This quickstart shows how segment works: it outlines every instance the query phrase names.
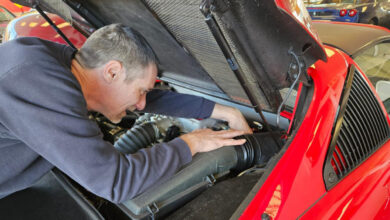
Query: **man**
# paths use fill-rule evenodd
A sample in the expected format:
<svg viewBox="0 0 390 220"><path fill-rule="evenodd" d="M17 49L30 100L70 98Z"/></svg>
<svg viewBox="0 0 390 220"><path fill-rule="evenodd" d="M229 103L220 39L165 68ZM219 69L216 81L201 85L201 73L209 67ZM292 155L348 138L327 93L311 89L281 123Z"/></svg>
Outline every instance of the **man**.
<svg viewBox="0 0 390 220"><path fill-rule="evenodd" d="M90 36L81 49L76 53L69 47L34 38L22 38L3 44L0 48L0 59L3 64L0 75L0 198L28 187L55 166L90 191L113 202L120 202L131 198L144 191L151 186L173 175L180 167L189 162L194 154L216 149L223 146L244 144L245 140L236 140L232 138L250 131L249 127L241 113L236 109L216 104L202 98L170 92L152 91L147 95L155 83L157 71L156 58L152 50L143 37L133 30L120 24L113 24L100 29ZM143 149L133 155L124 155L115 150L112 145L102 140L101 132L95 122L88 119L88 111L97 111L103 114L113 122L119 122L127 111L142 110L176 116L201 118L212 117L226 120L234 130L217 132L206 129L186 134L167 143L163 143L147 149Z"/></svg>

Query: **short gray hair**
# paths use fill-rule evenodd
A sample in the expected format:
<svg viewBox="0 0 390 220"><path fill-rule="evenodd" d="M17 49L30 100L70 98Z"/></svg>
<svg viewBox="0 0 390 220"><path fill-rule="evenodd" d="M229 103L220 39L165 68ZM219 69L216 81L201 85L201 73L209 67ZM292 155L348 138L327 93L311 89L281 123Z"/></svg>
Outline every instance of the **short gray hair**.
<svg viewBox="0 0 390 220"><path fill-rule="evenodd" d="M121 24L112 24L103 27L97 30L91 35L89 37L75 56L76 60L85 68L93 69L94 68L100 67L111 60L116 60L122 63L127 73L126 80L130 80L141 76L144 68L151 64L157 65L158 61L156 56L152 48L140 33L131 28Z"/></svg>

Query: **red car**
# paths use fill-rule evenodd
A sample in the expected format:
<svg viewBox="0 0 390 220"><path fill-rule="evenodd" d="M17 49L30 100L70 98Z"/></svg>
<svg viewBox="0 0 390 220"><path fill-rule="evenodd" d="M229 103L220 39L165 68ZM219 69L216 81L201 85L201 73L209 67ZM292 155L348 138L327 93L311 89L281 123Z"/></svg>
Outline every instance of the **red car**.
<svg viewBox="0 0 390 220"><path fill-rule="evenodd" d="M114 204L88 192L60 171L56 169L31 188L13 194L0 201L0 212L9 218L47 218L140 219L239 219L388 219L390 215L388 204L390 196L390 119L381 100L364 72L350 56L339 49L321 43L302 1L277 0L258 1L224 0L174 1L153 0L137 1L116 0L112 1L87 1L65 0L64 3L90 23L91 27L98 28L105 24L120 22L133 27L143 34L154 49L160 61L161 76L166 88L180 92L200 95L221 103L237 107L245 114L254 131L254 135L246 135L247 142L241 146L222 148L212 152L196 155L191 163L184 167L173 177L130 200L120 204ZM158 141L163 141L198 128L226 129L228 125L219 121L175 118L151 114L130 114L120 125L110 124L101 114L90 115L99 124L106 139L112 142L116 148L125 154ZM63 6L46 5L42 2L40 6L66 17Z"/></svg>
<svg viewBox="0 0 390 220"><path fill-rule="evenodd" d="M11 12L4 7L2 6L0 6L0 43L2 42L5 29L9 21L15 18L16 16Z"/></svg>
<svg viewBox="0 0 390 220"><path fill-rule="evenodd" d="M30 9L31 8L20 5L14 3L9 0L0 0L0 5L7 9L10 12L16 15L16 16L20 15L29 11Z"/></svg>
<svg viewBox="0 0 390 220"><path fill-rule="evenodd" d="M3 41L8 41L20 37L30 36L31 37L37 37L48 40L63 44L67 44L54 29L50 25L39 13L34 11L16 18L9 22L5 31L5 35ZM63 19L57 15L53 14L48 14L49 17L57 26L69 39L77 48L80 48L87 38L67 22Z"/></svg>

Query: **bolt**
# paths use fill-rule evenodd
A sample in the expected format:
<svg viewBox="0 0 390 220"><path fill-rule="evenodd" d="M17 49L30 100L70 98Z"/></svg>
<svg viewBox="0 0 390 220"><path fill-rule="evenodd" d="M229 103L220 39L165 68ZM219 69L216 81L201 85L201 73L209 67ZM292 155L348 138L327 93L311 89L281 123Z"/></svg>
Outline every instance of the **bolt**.
<svg viewBox="0 0 390 220"><path fill-rule="evenodd" d="M332 173L329 173L328 181L332 183L336 181L336 177L335 173L331 172Z"/></svg>
<svg viewBox="0 0 390 220"><path fill-rule="evenodd" d="M297 65L296 64L292 64L291 67L294 71L295 70L297 69Z"/></svg>

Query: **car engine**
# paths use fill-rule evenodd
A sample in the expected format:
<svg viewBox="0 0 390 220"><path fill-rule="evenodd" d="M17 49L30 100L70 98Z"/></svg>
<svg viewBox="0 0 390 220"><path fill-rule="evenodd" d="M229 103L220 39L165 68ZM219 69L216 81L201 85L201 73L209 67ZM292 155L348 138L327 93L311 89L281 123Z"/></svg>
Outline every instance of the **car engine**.
<svg viewBox="0 0 390 220"><path fill-rule="evenodd" d="M247 140L245 144L238 146L227 146L211 152L204 153L200 153L194 156L192 162L180 169L175 176L164 182L151 188L145 192L130 200L118 205L118 207L132 219L142 219L150 217L157 217L166 216L173 213L185 204L204 193L215 186L223 182L227 183L245 174L254 171L263 170L269 159L279 151L282 145L281 141L281 134L278 132L256 132L251 135L246 135L236 138L244 138ZM147 113L140 115L134 113L130 113L122 120L120 124L113 124L102 115L95 113L90 116L96 120L104 135L104 139L111 142L117 150L125 154L129 154L134 153L140 149L150 147L156 143L169 141L181 135L197 129L208 128L215 130L223 130L229 128L228 124L223 121L213 119L195 120L197 119L178 118ZM249 186L245 180L241 181L235 181L238 186L245 185L246 194L251 189L255 181ZM257 180L261 177L261 173L254 178ZM229 207L233 212L236 207ZM233 192L222 192L230 195ZM242 200L246 195L240 195ZM208 208L216 209L212 205Z"/></svg>

